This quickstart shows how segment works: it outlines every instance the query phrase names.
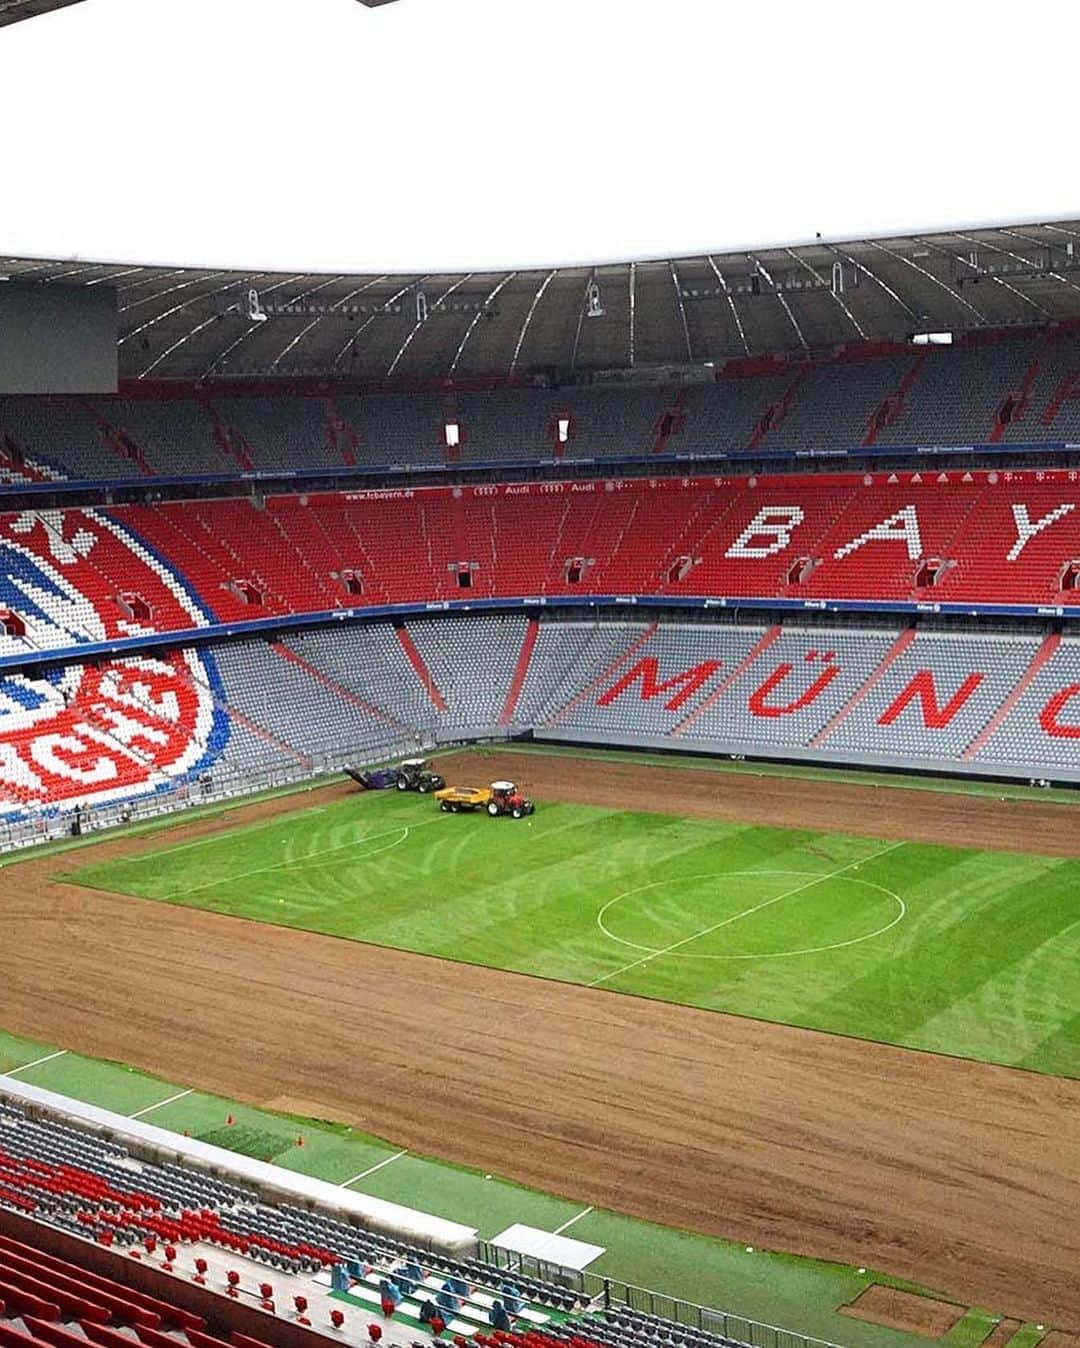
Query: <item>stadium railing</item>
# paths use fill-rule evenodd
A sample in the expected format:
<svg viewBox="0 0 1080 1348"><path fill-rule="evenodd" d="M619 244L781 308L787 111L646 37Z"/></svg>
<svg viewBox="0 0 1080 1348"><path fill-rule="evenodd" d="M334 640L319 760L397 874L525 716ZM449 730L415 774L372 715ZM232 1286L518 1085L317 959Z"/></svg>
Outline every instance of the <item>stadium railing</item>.
<svg viewBox="0 0 1080 1348"><path fill-rule="evenodd" d="M479 1241L477 1257L492 1265L565 1287L581 1294L595 1307L616 1310L624 1309L636 1316L654 1316L752 1348L839 1348L834 1342L778 1327L616 1279L581 1270L572 1269L511 1251L486 1241Z"/></svg>

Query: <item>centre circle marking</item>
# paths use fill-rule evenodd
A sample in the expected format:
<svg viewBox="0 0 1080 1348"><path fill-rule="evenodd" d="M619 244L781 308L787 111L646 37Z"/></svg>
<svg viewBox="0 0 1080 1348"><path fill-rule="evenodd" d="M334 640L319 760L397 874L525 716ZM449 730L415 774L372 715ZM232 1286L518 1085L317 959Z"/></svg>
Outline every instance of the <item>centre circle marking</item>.
<svg viewBox="0 0 1080 1348"><path fill-rule="evenodd" d="M626 890L606 902L597 913L596 922L602 932L611 940L649 956L663 956L695 960L739 960L784 958L819 953L851 946L882 936L904 919L907 911L905 902L897 893L883 886L848 874L807 872L795 870L779 869L709 873L675 879L660 880ZM872 932L844 941L793 950L752 954L694 954L670 948L648 946L630 941L609 930L604 920L609 910L623 900L658 887L704 880L720 881L759 876L782 876L799 877L815 883L837 880L877 891L893 901L898 910L889 922ZM735 915L711 928L705 928L696 935L704 935L729 923L733 925L744 917L752 915L756 908ZM784 896L779 895L765 903L781 901ZM684 939L687 944L697 937L690 936Z"/></svg>

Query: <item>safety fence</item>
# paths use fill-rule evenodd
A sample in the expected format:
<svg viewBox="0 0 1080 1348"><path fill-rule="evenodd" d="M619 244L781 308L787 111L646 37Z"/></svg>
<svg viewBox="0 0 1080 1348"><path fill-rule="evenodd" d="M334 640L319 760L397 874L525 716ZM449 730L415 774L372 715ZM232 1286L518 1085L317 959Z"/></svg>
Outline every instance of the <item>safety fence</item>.
<svg viewBox="0 0 1080 1348"><path fill-rule="evenodd" d="M834 1343L689 1301L620 1280L566 1267L481 1241L478 1257L501 1268L565 1287L583 1295L595 1309L622 1310L633 1316L653 1316L751 1348L839 1348Z"/></svg>

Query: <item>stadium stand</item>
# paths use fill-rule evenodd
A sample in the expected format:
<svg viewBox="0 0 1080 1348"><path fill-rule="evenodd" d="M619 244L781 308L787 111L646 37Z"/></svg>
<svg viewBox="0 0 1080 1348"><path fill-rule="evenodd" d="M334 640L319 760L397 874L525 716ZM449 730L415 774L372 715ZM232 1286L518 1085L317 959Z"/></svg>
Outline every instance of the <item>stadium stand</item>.
<svg viewBox="0 0 1080 1348"><path fill-rule="evenodd" d="M491 1310L508 1279L504 1270L481 1259L452 1257L342 1219L340 1215L280 1200L270 1202L249 1186L178 1161L158 1161L133 1151L123 1142L54 1118L35 1105L32 1116L8 1099L0 1101L0 1342L17 1342L3 1328L14 1321L30 1342L59 1342L38 1326L63 1325L93 1341L113 1345L110 1336L95 1337L94 1326L133 1330L143 1342L159 1343L141 1332L188 1335L207 1333L207 1319L169 1301L170 1278L152 1279L162 1295L150 1296L120 1277L105 1277L80 1264L77 1251L85 1246L67 1242L75 1257L62 1258L11 1234L3 1210L107 1249L116 1250L190 1282L198 1258L207 1272L201 1282L275 1312L271 1299L253 1291L271 1277L285 1307L298 1292L325 1310L334 1304L356 1308L367 1317L378 1313L380 1283L390 1277L407 1293L395 1314L423 1333L419 1302L429 1298L441 1305L450 1334L479 1335L492 1326ZM521 1331L561 1330L568 1314L584 1309L581 1293L517 1272L512 1277L520 1301L513 1316ZM25 1223L17 1229L32 1242L34 1227ZM218 1339L189 1339L200 1348ZM346 1294L335 1303L327 1295L333 1290ZM279 1341L271 1327L266 1341Z"/></svg>
<svg viewBox="0 0 1080 1348"><path fill-rule="evenodd" d="M5 674L0 685L0 845L34 840L78 805L114 820L136 802L153 811L469 739L528 733L548 739L767 757L796 758L1080 781L1080 639L1047 630L990 632L806 621L682 621L668 614L649 622L548 612L537 618L517 613L459 614L360 623L233 641ZM40 832L17 831L20 821L35 821Z"/></svg>
<svg viewBox="0 0 1080 1348"><path fill-rule="evenodd" d="M223 460L221 447L215 440L213 423L205 405L190 399L180 399L157 402L135 399L96 400L94 407L101 419L137 451L149 472L160 476L222 473L229 465Z"/></svg>
<svg viewBox="0 0 1080 1348"><path fill-rule="evenodd" d="M0 514L0 812L11 837L45 836L77 805L104 812L156 809L465 739L516 734L726 753L789 756L1064 779L1080 774L1070 719L1080 552L1077 471L1064 466L722 476L597 476L389 488L210 497L19 509ZM1065 328L976 334L949 350L883 344L795 360L771 357L730 363L710 382L684 386L529 388L418 394L232 394L182 389L176 397L0 398L0 447L5 481L51 484L62 470L96 480L207 471L228 475L371 462L575 460L733 445L788 450L968 437L972 443L1016 443L1072 425L1080 374L1080 337ZM988 636L974 613L1032 623ZM872 626L844 621L846 609L873 610ZM926 616L955 615L952 632Z"/></svg>
<svg viewBox="0 0 1080 1348"><path fill-rule="evenodd" d="M390 1230L375 1230L331 1208L262 1195L251 1183L180 1160L153 1158L159 1140L184 1141L152 1128L156 1141L91 1130L73 1111L57 1118L45 1107L0 1096L0 1344L69 1347L88 1343L107 1348L139 1343L155 1348L264 1347L269 1344L314 1345L320 1332L350 1344L368 1342L366 1325L373 1317L395 1336L386 1340L426 1348L433 1338L422 1304L431 1303L444 1320L447 1339L473 1341L484 1348L743 1348L742 1341L617 1303L601 1278L591 1292L571 1269L552 1279L552 1265L533 1265L483 1245L456 1254L429 1248ZM402 1293L391 1317L380 1312L380 1300L387 1279ZM496 1303L508 1307L507 1328L497 1328Z"/></svg>
<svg viewBox="0 0 1080 1348"><path fill-rule="evenodd" d="M876 475L732 479L659 479L418 489L404 493L334 493L269 498L265 503L246 498L87 510L24 511L0 516L5 571L0 572L0 639L10 651L64 649L80 644L274 616L338 612L388 604L620 595L785 602L812 608L818 601L872 601L914 606L925 603L1073 607L1080 595L1080 517L1075 474L1057 472Z"/></svg>
<svg viewBox="0 0 1080 1348"><path fill-rule="evenodd" d="M0 447L23 455L74 479L215 474L464 463L750 452L842 451L869 448L1048 443L1060 446L1079 432L1080 340L1074 325L961 334L953 347L916 348L902 343L870 343L796 357L765 357L727 361L707 384L635 386L572 385L561 388L508 388L445 394L325 391L263 396L179 388L163 399L136 388L112 398L0 397ZM451 445L445 429L456 425L459 444Z"/></svg>

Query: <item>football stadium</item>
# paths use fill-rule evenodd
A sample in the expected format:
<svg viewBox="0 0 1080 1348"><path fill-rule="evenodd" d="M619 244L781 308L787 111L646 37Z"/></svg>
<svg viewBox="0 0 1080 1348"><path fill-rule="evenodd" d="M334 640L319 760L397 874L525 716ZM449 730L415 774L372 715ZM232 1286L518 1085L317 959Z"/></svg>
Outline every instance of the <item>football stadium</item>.
<svg viewBox="0 0 1080 1348"><path fill-rule="evenodd" d="M532 1348L1079 1348L1080 1308L1080 217L556 266L349 274L0 254L0 1345L22 1348L320 1348L321 1344ZM65 30L76 0L0 0L0 34ZM411 1L363 0L384 36Z"/></svg>

